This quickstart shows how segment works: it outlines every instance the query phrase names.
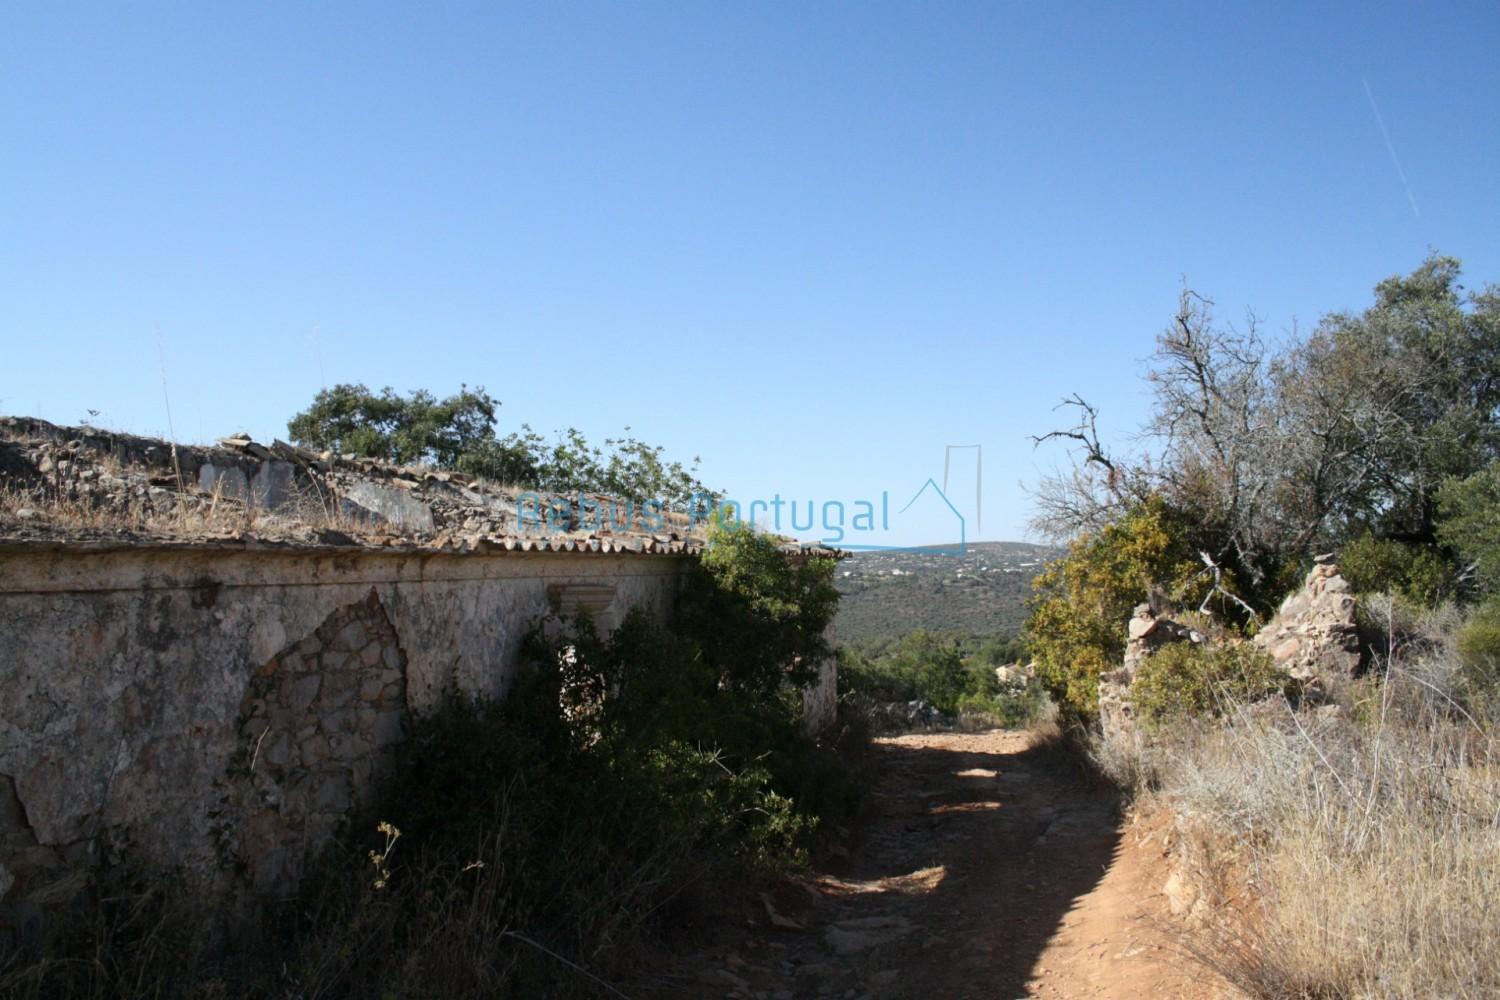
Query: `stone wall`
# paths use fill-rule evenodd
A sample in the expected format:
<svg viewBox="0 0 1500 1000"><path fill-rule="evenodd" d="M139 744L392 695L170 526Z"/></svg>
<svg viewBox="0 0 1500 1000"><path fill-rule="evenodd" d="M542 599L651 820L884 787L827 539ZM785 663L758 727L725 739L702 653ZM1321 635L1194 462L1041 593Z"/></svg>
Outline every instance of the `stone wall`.
<svg viewBox="0 0 1500 1000"><path fill-rule="evenodd" d="M237 871L254 887L274 893L292 890L307 861L371 791L414 714L434 706L447 688L493 697L502 696L519 659L521 639L537 620L582 600L608 628L634 605L670 612L684 557L598 553L516 552L454 555L421 550L257 548L253 545L107 546L0 544L0 901L58 866L138 860L204 874Z"/></svg>
<svg viewBox="0 0 1500 1000"><path fill-rule="evenodd" d="M1249 641L1269 655L1277 668L1299 682L1300 698L1315 701L1360 673L1364 666L1358 631L1355 598L1331 556L1318 556L1301 588L1287 597L1276 614ZM1128 625L1127 645L1121 665L1100 677L1099 700L1101 729L1112 739L1132 739L1137 734L1130 690L1139 667L1158 649L1175 642L1204 643L1206 638L1188 626L1154 614L1149 603L1138 605Z"/></svg>
<svg viewBox="0 0 1500 1000"><path fill-rule="evenodd" d="M1101 728L1107 737L1117 740L1133 739L1137 733L1134 709L1131 699L1131 690L1137 671L1156 651L1167 645L1179 642L1203 643L1206 639L1194 629L1153 612L1151 605L1144 602L1136 607L1129 622L1126 647L1120 667L1101 676L1099 684L1099 709Z"/></svg>
<svg viewBox="0 0 1500 1000"><path fill-rule="evenodd" d="M816 677L802 692L802 720L805 731L812 735L821 733L833 725L837 717L837 659L833 655L818 664ZM836 639L834 626L830 623L825 630L824 637L832 648Z"/></svg>
<svg viewBox="0 0 1500 1000"><path fill-rule="evenodd" d="M1320 556L1304 581L1303 586L1284 601L1277 613L1254 638L1254 643L1271 655L1278 667L1300 681L1322 685L1337 685L1357 675L1363 668L1355 601L1349 585L1330 556Z"/></svg>

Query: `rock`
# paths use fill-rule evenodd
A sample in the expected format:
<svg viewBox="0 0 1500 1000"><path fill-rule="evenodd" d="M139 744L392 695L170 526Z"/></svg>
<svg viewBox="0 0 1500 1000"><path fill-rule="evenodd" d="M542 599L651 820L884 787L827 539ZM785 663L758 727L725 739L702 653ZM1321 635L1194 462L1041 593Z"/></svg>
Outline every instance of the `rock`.
<svg viewBox="0 0 1500 1000"><path fill-rule="evenodd" d="M1149 604L1141 604L1136 607L1128 626L1128 635L1131 640L1141 639L1150 634L1156 629L1157 621L1152 612Z"/></svg>
<svg viewBox="0 0 1500 1000"><path fill-rule="evenodd" d="M263 739L257 741L258 751L256 755L256 759L275 768L285 768L290 764L292 747L291 740L288 734L283 732L268 735Z"/></svg>
<svg viewBox="0 0 1500 1000"><path fill-rule="evenodd" d="M797 921L787 917L778 912L769 893L762 893L761 898L771 926L778 929L798 931L805 930L804 925Z"/></svg>
<svg viewBox="0 0 1500 1000"><path fill-rule="evenodd" d="M347 488L342 499L345 513L358 519L385 521L406 530L431 534L436 527L431 508L426 504L403 491L358 480Z"/></svg>
<svg viewBox="0 0 1500 1000"><path fill-rule="evenodd" d="M1163 887L1163 892L1167 899L1170 912L1175 916L1181 916L1189 912L1198 899L1198 892L1183 878L1180 868L1174 868Z"/></svg>
<svg viewBox="0 0 1500 1000"><path fill-rule="evenodd" d="M269 458L272 453L266 448L256 443L246 434L241 434L219 439L219 445L227 449L249 455L254 458L263 460Z"/></svg>
<svg viewBox="0 0 1500 1000"><path fill-rule="evenodd" d="M915 929L911 923L904 918L896 916L877 916L844 920L830 927L825 933L825 941L836 954L849 955L885 944L909 933Z"/></svg>
<svg viewBox="0 0 1500 1000"><path fill-rule="evenodd" d="M253 501L258 507L268 510L274 510L286 504L291 495L295 469L291 463L284 461L264 461L250 482L250 493Z"/></svg>
<svg viewBox="0 0 1500 1000"><path fill-rule="evenodd" d="M321 676L317 674L310 674L295 681L289 688L286 695L287 705L295 714L305 713L318 694L321 686Z"/></svg>
<svg viewBox="0 0 1500 1000"><path fill-rule="evenodd" d="M1019 663L1011 664L994 668L997 679L1002 686L1016 688L1025 688L1033 678L1032 674L1028 672L1028 668L1024 667Z"/></svg>
<svg viewBox="0 0 1500 1000"><path fill-rule="evenodd" d="M217 466L206 461L199 469L199 486L204 492L243 503L250 503L251 495L249 481L242 470L234 466Z"/></svg>
<svg viewBox="0 0 1500 1000"><path fill-rule="evenodd" d="M883 703L878 706L878 713L888 725L903 726L910 728L940 726L950 721L942 712L924 700L918 699L907 702L897 702Z"/></svg>
<svg viewBox="0 0 1500 1000"><path fill-rule="evenodd" d="M313 807L322 812L342 814L347 810L351 799L351 790L348 775L335 773L324 779L320 784L314 798Z"/></svg>
<svg viewBox="0 0 1500 1000"><path fill-rule="evenodd" d="M721 969L717 971L717 978L734 989L742 991L746 991L750 988L749 983L745 980L726 969Z"/></svg>

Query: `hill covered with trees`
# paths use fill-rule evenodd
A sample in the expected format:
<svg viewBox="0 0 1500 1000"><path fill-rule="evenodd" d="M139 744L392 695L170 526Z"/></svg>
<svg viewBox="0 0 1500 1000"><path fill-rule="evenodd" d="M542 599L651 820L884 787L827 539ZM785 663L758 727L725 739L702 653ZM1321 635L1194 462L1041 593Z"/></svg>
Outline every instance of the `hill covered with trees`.
<svg viewBox="0 0 1500 1000"><path fill-rule="evenodd" d="M1050 559L1061 553L1053 547L1017 542L968 543L960 553L957 547L932 547L936 551L860 552L839 563L836 581L842 600L835 624L839 641L858 643L899 636L918 630L981 636L1011 636L1018 632L1024 619L1032 580Z"/></svg>

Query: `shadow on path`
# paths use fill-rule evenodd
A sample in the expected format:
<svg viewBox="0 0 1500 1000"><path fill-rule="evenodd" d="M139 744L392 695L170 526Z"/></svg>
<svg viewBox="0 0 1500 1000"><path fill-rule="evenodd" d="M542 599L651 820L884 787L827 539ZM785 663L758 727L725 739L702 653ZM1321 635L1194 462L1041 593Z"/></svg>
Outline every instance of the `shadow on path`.
<svg viewBox="0 0 1500 1000"><path fill-rule="evenodd" d="M1076 901L1096 887L1121 845L1116 800L1085 785L1077 774L1044 753L1028 749L1023 733L914 734L877 741L869 802L843 857L835 857L810 879L781 886L766 899L765 915L737 933L731 928L647 989L633 990L631 996L763 998L769 1000L844 998L949 1000L1024 996L1040 955Z"/></svg>

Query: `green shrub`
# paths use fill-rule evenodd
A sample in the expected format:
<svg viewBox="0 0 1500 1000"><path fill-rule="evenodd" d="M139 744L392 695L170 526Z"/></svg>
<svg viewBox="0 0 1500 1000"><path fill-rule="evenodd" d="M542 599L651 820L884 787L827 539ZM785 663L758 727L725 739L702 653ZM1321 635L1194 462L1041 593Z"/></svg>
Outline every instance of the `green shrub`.
<svg viewBox="0 0 1500 1000"><path fill-rule="evenodd" d="M1485 589L1492 591L1500 590L1500 504L1500 461L1492 461L1487 467L1465 479L1452 478L1445 482L1438 492L1439 521L1437 534L1443 542L1462 554L1477 570Z"/></svg>
<svg viewBox="0 0 1500 1000"><path fill-rule="evenodd" d="M576 427L561 432L551 444L527 425L501 439L496 432L496 412L501 403L480 387L460 386L460 392L440 400L427 390L416 390L404 396L387 387L376 393L362 384L341 384L321 390L307 408L293 416L287 426L292 441L317 450L329 449L408 464L424 463L506 483L523 484L559 493L594 492L638 500L658 500L683 510L696 498L711 494L695 476L698 459L690 467L665 459L662 447L648 445L630 436L605 440L603 446L592 445Z"/></svg>
<svg viewBox="0 0 1500 1000"><path fill-rule="evenodd" d="M1459 672L1456 685L1459 697L1475 715L1492 719L1500 714L1500 598L1492 598L1489 602L1474 609L1458 636L1457 645Z"/></svg>
<svg viewBox="0 0 1500 1000"><path fill-rule="evenodd" d="M979 720L988 725L1000 727L1018 727L1023 726L1042 716L1049 702L1045 691L1039 684L1033 683L1020 687L967 694L959 699L956 708L961 719Z"/></svg>
<svg viewBox="0 0 1500 1000"><path fill-rule="evenodd" d="M718 681L748 695L770 697L790 683L799 684L812 680L815 664L833 653L824 634L837 609L838 593L833 584L834 560L789 558L772 539L742 522L720 523L713 525L704 553L693 568L678 607L678 629L699 644L706 664L716 672Z"/></svg>
<svg viewBox="0 0 1500 1000"><path fill-rule="evenodd" d="M600 729L564 719L548 677L539 673L499 703L475 703L453 695L439 712L417 722L400 755L399 774L380 814L403 833L403 850L394 853L390 886L400 890L404 878L419 882L411 865L443 859L456 866L480 857L512 874L495 921L517 928L561 954L585 957L611 936L628 936L681 887L717 871L797 862L803 838L815 822L773 788L770 770L757 762L733 762L710 745L671 739L661 732L628 733L612 725Z"/></svg>
<svg viewBox="0 0 1500 1000"><path fill-rule="evenodd" d="M1097 712L1099 675L1117 666L1123 658L1127 624L1133 608L1146 599L1151 587L1163 584L1177 600L1195 603L1203 596L1202 566L1188 542L1189 528L1181 516L1158 497L1150 499L1098 533L1075 541L1066 555L1033 580L1034 594L1026 627L1027 642L1034 655L1039 676L1063 711L1074 717L1090 718Z"/></svg>
<svg viewBox="0 0 1500 1000"><path fill-rule="evenodd" d="M975 654L965 657L959 643L944 635L917 630L892 643L883 644L878 655L869 655L850 647L839 648L839 683L842 692L857 694L876 702L907 702L921 699L948 716L963 712L994 717L996 725L1015 725L1028 721L1045 701L1045 695L1037 684L1029 690L1002 690L990 661L999 651L1012 652L1022 648L1017 641L992 640L977 645Z"/></svg>
<svg viewBox="0 0 1500 1000"><path fill-rule="evenodd" d="M1137 717L1150 727L1171 719L1220 714L1225 706L1234 702L1253 701L1285 690L1289 682L1287 675L1277 669L1269 655L1248 643L1213 645L1179 642L1160 648L1138 668L1129 694Z"/></svg>
<svg viewBox="0 0 1500 1000"><path fill-rule="evenodd" d="M1349 542L1340 555L1339 570L1358 594L1395 593L1422 607L1433 607L1452 591L1453 569L1448 559L1433 546L1411 544L1367 534Z"/></svg>
<svg viewBox="0 0 1500 1000"><path fill-rule="evenodd" d="M755 630L784 655L817 655L826 618L790 604L827 578L820 566L788 562L767 538L739 533L716 536L718 556L693 577L673 625L637 609L606 637L585 617L534 633L526 645L531 662L499 703L476 703L452 694L437 713L418 721L400 752L398 773L380 813L403 833L386 881L386 905L404 910L399 918L382 917L379 956L351 966L335 994L373 996L393 983L421 982L420 993L431 995L434 942L482 957L480 973L463 981L465 994L556 995L561 967L549 952L586 968L601 968L629 953L631 944L687 887L748 870L776 870L800 864L807 839L822 815L846 815L854 806L854 788L834 754L803 733L791 659L773 663L760 646L726 644L711 628ZM462 918L435 924L419 907L450 887L468 888L476 902L451 904ZM321 922L336 928L354 919L336 907Z"/></svg>

